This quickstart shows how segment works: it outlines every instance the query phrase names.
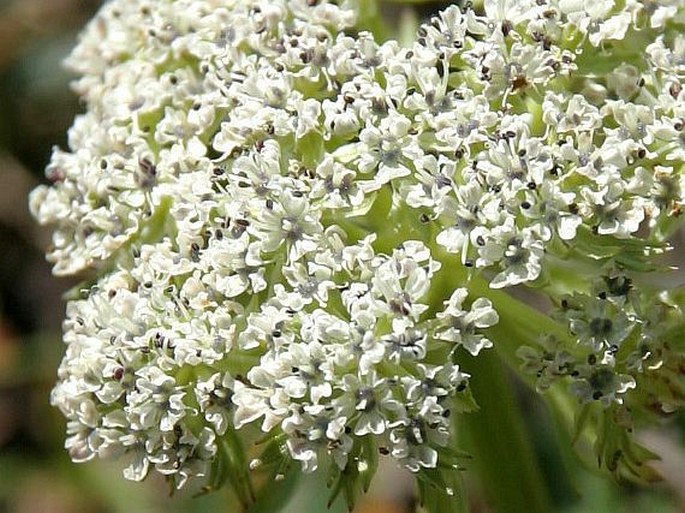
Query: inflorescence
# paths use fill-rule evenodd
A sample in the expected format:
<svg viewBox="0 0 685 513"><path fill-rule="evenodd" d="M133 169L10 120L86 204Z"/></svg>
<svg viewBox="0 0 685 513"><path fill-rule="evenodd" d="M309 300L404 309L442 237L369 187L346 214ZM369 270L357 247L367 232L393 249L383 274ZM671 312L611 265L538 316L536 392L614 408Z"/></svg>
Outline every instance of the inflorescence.
<svg viewBox="0 0 685 513"><path fill-rule="evenodd" d="M115 0L105 3L67 62L80 76L74 87L87 106L69 131L69 150L55 149L46 175L53 184L36 188L30 199L35 218L55 229L48 257L57 275L83 274L92 277L68 304L64 332L67 349L51 399L68 419L66 445L74 461L125 454L127 479L143 479L153 467L180 487L191 477L208 476L237 430L255 424L308 472L325 464L343 470L369 451L391 456L413 472L438 466L459 414L475 406L458 359L503 344L515 344L522 367L541 392L559 384L576 395L578 405L597 405L628 430L625 411L673 412L685 404L682 298L658 260L679 224L685 186L685 38L682 0L645 1L486 0L482 11L452 6L421 25L412 45L376 41L371 33L354 29L361 16L353 1L261 0ZM550 321L563 327L555 333L526 324L527 340L499 340L489 330L513 322L500 290L524 284L553 305Z"/></svg>

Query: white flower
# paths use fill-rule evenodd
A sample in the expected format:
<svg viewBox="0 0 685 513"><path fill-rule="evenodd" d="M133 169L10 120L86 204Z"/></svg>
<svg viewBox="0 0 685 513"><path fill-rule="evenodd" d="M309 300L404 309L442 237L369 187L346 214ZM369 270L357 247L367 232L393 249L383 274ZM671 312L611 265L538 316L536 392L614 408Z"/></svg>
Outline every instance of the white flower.
<svg viewBox="0 0 685 513"><path fill-rule="evenodd" d="M617 374L610 367L601 365L595 366L584 366L581 372L581 377L573 382L571 386L574 393L585 403L595 400L600 401L606 408L614 401L619 404L623 403L623 396L628 390L636 388L636 383L633 377L625 374Z"/></svg>
<svg viewBox="0 0 685 513"><path fill-rule="evenodd" d="M451 253L461 253L462 264L466 261L470 246L471 235L476 228L486 226L490 223L499 220L501 213L500 202L496 195L489 192L484 192L482 186L474 180L457 188L455 192L456 198L448 198L445 202L443 218L447 220L452 224L439 233L435 241Z"/></svg>
<svg viewBox="0 0 685 513"><path fill-rule="evenodd" d="M589 35L589 40L593 46L597 46L606 39L623 39L632 19L631 14L626 11L610 16L615 3L611 0L562 0L559 4L561 11L568 16L569 21L575 25L583 32Z"/></svg>
<svg viewBox="0 0 685 513"><path fill-rule="evenodd" d="M600 128L602 123L602 119L596 106L592 105L581 95L574 95L569 99L565 98L563 94L556 94L548 92L543 103L543 119L547 125L552 127L556 132L561 133L572 131L576 132L591 131ZM566 105L566 110L562 110L565 103Z"/></svg>
<svg viewBox="0 0 685 513"><path fill-rule="evenodd" d="M498 264L502 270L490 282L491 288L500 288L535 280L539 275L542 268L543 246L542 241L537 238L533 230L528 228L519 231L514 227L512 218L508 218L503 225L475 237L478 242L481 237L483 244L478 247L479 257L476 262L477 267L484 267Z"/></svg>
<svg viewBox="0 0 685 513"><path fill-rule="evenodd" d="M375 372L362 378L351 375L344 375L342 385L343 395L335 399L333 403L338 415L343 415L355 421L354 434L358 436L369 434L380 435L388 429L388 424L398 417L402 418L404 414L404 408L400 402L394 398L386 380L377 376Z"/></svg>
<svg viewBox="0 0 685 513"><path fill-rule="evenodd" d="M578 206L574 204L575 192L562 192L559 186L550 181L544 181L541 186L526 192L526 203L522 205L522 213L529 219L538 221L536 228L543 241L549 241L555 232L563 240L571 240L575 238L578 227L582 224L582 219L577 213Z"/></svg>
<svg viewBox="0 0 685 513"><path fill-rule="evenodd" d="M375 306L380 312L403 316L416 320L428 307L418 302L423 298L430 288L430 280L432 276L440 267L439 263L428 258L429 253L422 243L415 241L407 241L401 250L396 250L392 257L376 268L372 282L371 293L376 297ZM428 259L428 265L424 267L420 265Z"/></svg>
<svg viewBox="0 0 685 513"><path fill-rule="evenodd" d="M347 462L347 456L352 448L352 438L345 433L345 425L347 421L346 417L335 416L322 407L315 408L309 407L304 412L294 411L291 416L283 421L283 430L289 437L287 444L291 455L296 460L301 461L303 472L312 472L318 468L318 458L320 452L329 452L338 466L342 470Z"/></svg>
<svg viewBox="0 0 685 513"><path fill-rule="evenodd" d="M299 260L306 253L314 251L317 247L316 238L321 231L317 212L312 209L305 195L298 191L288 190L282 192L279 200L253 201L251 206L255 220L248 228L248 232L258 239L257 248L264 253L270 253L276 251L283 242L289 247L288 259L292 262Z"/></svg>
<svg viewBox="0 0 685 513"><path fill-rule="evenodd" d="M566 315L569 319L569 325L571 330L578 338L579 343L586 344L596 352L614 346L618 347L634 327L627 316L616 307L612 302L602 299L593 298L577 306L572 305Z"/></svg>
<svg viewBox="0 0 685 513"><path fill-rule="evenodd" d="M470 310L464 310L462 306L468 294L467 289L459 288L454 291L449 299L444 302L446 309L435 316L441 320L446 329L436 332L435 337L441 340L449 341L462 346L473 355L477 356L481 350L492 347L492 342L481 334L477 333L476 330L491 327L498 323L499 317L492 305L491 301L486 298L477 298L471 306Z"/></svg>
<svg viewBox="0 0 685 513"><path fill-rule="evenodd" d="M460 371L459 367L451 363L437 366L430 366L422 364L417 365L420 374L416 377L403 377L402 381L408 401L414 405L421 405L424 401L447 396L460 387L465 387L469 375Z"/></svg>
<svg viewBox="0 0 685 513"><path fill-rule="evenodd" d="M206 419L214 428L215 432L219 435L223 435L232 421L231 415L232 405L231 398L234 385L234 379L227 373L222 377L220 373L216 373L205 381L199 380L195 388L195 392L201 411L203 411Z"/></svg>
<svg viewBox="0 0 685 513"><path fill-rule="evenodd" d="M356 182L356 172L340 163L335 161L328 155L319 165L316 170L317 175L322 179L313 185L311 196L313 198L322 198L322 207L326 208L337 209L348 207L357 207L361 206L364 199L364 192L361 190Z"/></svg>
<svg viewBox="0 0 685 513"><path fill-rule="evenodd" d="M624 198L626 184L622 181L617 179L610 182L598 191L594 191L586 187L581 189L581 196L584 200L581 204L581 208L587 211L588 215L592 215L596 225L596 229L599 234L610 234L620 238L624 238L637 231L644 218L644 209L642 199L638 197L631 200Z"/></svg>
<svg viewBox="0 0 685 513"><path fill-rule="evenodd" d="M413 472L417 472L422 468L433 468L437 466L438 458L438 451L429 445L428 431L436 428L430 428L424 420L420 418L415 418L394 424L390 435L390 439L393 445L391 453L393 457L401 461L407 469ZM446 427L440 426L443 432L447 431Z"/></svg>
<svg viewBox="0 0 685 513"><path fill-rule="evenodd" d="M409 163L416 158L420 157L422 153L409 134L410 120L392 110L387 117L381 120L379 127L368 124L361 132L359 136L362 145L360 150L361 156L358 166L361 173L375 172L373 179L369 182L362 182L361 186L366 190L374 190L394 179L407 175L411 172Z"/></svg>
<svg viewBox="0 0 685 513"><path fill-rule="evenodd" d="M392 333L383 337L383 341L386 347L387 358L394 363L399 363L403 361L422 360L426 354L426 334L421 331L405 326L406 323L399 319L394 319L392 325Z"/></svg>

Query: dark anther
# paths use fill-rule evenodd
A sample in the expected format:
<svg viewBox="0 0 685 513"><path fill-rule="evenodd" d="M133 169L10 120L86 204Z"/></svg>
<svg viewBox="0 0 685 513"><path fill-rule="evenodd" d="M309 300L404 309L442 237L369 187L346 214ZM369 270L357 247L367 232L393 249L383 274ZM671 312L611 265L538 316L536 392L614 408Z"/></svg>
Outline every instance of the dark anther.
<svg viewBox="0 0 685 513"><path fill-rule="evenodd" d="M154 184L157 172L156 167L148 158L144 158L139 160L139 167L140 173L136 177L136 181L139 186L143 188L151 188Z"/></svg>
<svg viewBox="0 0 685 513"><path fill-rule="evenodd" d="M197 262L200 260L199 256L200 248L198 244L196 243L192 243L191 245L191 249L190 253L191 259L193 262Z"/></svg>
<svg viewBox="0 0 685 513"><path fill-rule="evenodd" d="M624 296L628 294L632 287L632 279L621 276L611 277L606 276L604 279L605 283L607 286L610 294L614 296Z"/></svg>

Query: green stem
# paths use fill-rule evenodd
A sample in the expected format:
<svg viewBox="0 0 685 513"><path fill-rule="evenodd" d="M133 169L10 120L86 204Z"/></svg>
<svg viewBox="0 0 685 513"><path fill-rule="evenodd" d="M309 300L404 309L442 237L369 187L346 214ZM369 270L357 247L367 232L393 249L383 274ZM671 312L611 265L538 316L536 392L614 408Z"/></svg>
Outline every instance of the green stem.
<svg viewBox="0 0 685 513"><path fill-rule="evenodd" d="M491 289L485 279L476 274L466 278L453 270L448 274L446 288L467 285L472 299L485 296L491 300L500 317L500 322L486 333L493 342L495 350L482 352L478 357L465 357L460 363L465 371L471 375L470 383L474 397L480 406L479 411L460 417L458 425L459 438L463 436L474 456L474 463L486 493L495 511L503 513L542 513L550 510L549 490L540 470L521 411L514 395L511 379L507 376L507 367L516 372L520 366L516 351L522 344L533 344L541 334L553 335L563 340L569 337L566 328L551 318L503 291ZM534 387L534 379L528 376L521 376L529 386ZM442 259L446 268L450 264Z"/></svg>
<svg viewBox="0 0 685 513"><path fill-rule="evenodd" d="M224 437L224 443L220 445L220 450L225 451L224 456L227 466L227 477L244 510L248 510L251 504L255 503L255 495L249 470L245 446L233 427L231 425L227 430Z"/></svg>
<svg viewBox="0 0 685 513"><path fill-rule="evenodd" d="M479 411L463 416L458 423L474 455L474 463L489 501L497 513L545 513L550 511L550 502L546 485L540 470L523 421L522 414L514 396L511 384L499 357L491 352L486 352L475 358L469 357L462 362L462 366L471 376L470 385L480 407Z"/></svg>
<svg viewBox="0 0 685 513"><path fill-rule="evenodd" d="M475 296L487 296L493 303L500 316L500 322L488 330L488 336L493 342L495 351L503 363L534 390L536 377L519 372L520 362L516 354L518 347L525 344L534 344L537 338L544 335L552 335L566 347L573 347L575 342L565 326L539 311L503 291L489 289L486 282L479 278L471 280L469 290ZM565 383L559 383L543 394L556 427L557 442L555 446L560 453L563 468L577 470L579 463L576 453L571 447L587 455L592 452L592 447L597 437L596 427L591 424L579 432L574 412L577 410L577 399L573 397ZM481 391L473 389L473 393L478 402L482 404ZM573 482L569 481L569 487L573 489ZM507 425L503 419L500 425ZM572 472L567 472L567 480Z"/></svg>

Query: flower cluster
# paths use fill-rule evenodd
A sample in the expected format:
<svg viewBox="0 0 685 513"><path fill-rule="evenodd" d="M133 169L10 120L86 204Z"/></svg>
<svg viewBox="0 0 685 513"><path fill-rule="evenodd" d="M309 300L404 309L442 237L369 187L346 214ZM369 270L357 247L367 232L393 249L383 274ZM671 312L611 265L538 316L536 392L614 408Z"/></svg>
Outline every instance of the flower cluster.
<svg viewBox="0 0 685 513"><path fill-rule="evenodd" d="M676 340L682 323L678 296L644 278L675 227L683 203L685 146L685 38L676 31L685 18L682 1L484 1L484 13L452 6L419 27L416 42L407 47L353 30L360 14L352 1L267 0L114 0L104 5L67 62L82 76L75 85L87 108L69 132L69 151L56 149L46 174L53 185L36 188L30 205L39 222L56 227L48 257L58 275L94 271L97 276L68 306L64 339L68 346L51 399L69 419L67 445L74 460L125 453L130 460L125 476L141 480L152 466L180 486L190 477L207 475L233 430L259 421L308 472L328 458L340 469L359 464L360 443L395 458L412 471L439 466L438 449L449 441L452 411L469 409L468 376L457 365L464 350L474 356L494 345L486 331L506 315L487 291L531 283L558 306L557 320L569 329L564 340L548 336L539 347L518 350L542 390L564 377L581 400L614 409L632 391L644 391L652 409L670 411L683 405L685 394L662 383L682 373L682 354ZM530 345L542 335L531 326Z"/></svg>

